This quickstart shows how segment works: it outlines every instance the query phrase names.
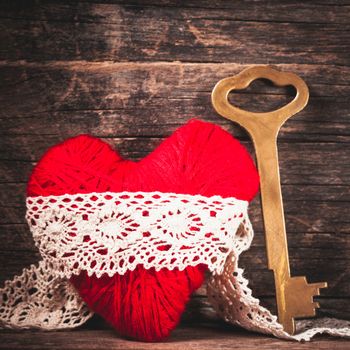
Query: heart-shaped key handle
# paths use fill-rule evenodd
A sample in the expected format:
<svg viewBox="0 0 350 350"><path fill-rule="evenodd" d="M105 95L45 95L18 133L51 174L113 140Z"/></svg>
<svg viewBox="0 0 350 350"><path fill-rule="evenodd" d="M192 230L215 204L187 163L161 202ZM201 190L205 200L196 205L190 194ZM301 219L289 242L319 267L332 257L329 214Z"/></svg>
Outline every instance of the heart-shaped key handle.
<svg viewBox="0 0 350 350"><path fill-rule="evenodd" d="M213 89L212 96L212 103L216 111L222 116L239 124L248 131L251 137L257 136L257 126L261 126L262 130L268 128L268 131L278 132L280 128L286 120L303 109L308 102L309 96L309 91L307 86L303 80L298 76L289 72L280 72L268 66L254 66L244 70L237 75L220 80ZM296 96L290 103L276 110L268 112L252 112L240 109L229 102L228 97L230 91L246 89L253 81L258 79L266 79L281 87L288 86L293 86L296 90Z"/></svg>
<svg viewBox="0 0 350 350"><path fill-rule="evenodd" d="M295 333L295 325L294 318L315 316L315 308L319 307L318 303L313 301L313 295L319 295L319 289L327 287L327 282L309 284L304 276L300 277L290 277L290 271L287 242L278 161L277 140L278 132L285 121L303 109L308 102L309 94L307 86L301 78L292 73L278 71L268 66L255 66L247 69L235 76L226 78L218 82L212 91L212 103L215 109L220 115L237 123L247 130L253 140L258 166L260 178L260 189L265 231L266 245L268 261L268 268L273 270L274 274L277 305L279 321L283 326L285 331L291 334ZM296 90L296 96L290 103L276 110L260 113L245 111L231 104L228 99L229 93L234 90L241 90L247 88L251 82L257 79L268 79L278 86L285 86L292 85Z"/></svg>

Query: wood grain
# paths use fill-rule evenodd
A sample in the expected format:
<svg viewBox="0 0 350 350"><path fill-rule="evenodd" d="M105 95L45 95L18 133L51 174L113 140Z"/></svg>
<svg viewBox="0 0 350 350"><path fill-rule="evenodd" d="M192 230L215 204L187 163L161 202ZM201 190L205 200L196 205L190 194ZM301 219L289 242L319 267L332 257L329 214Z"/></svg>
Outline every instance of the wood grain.
<svg viewBox="0 0 350 350"><path fill-rule="evenodd" d="M299 74L310 88L310 101L306 108L282 127L279 140L280 165L292 270L295 275L307 275L310 281L329 281L329 288L322 291L320 314L350 319L350 228L349 213L350 189L350 109L350 2L341 0L309 2L291 1L169 1L28 1L3 1L0 5L0 283L40 259L25 221L25 186L31 171L47 148L71 136L86 132L101 138L117 149L123 157L137 161L148 154L178 127L194 117L217 123L234 135L253 153L251 142L244 131L230 122L217 116L210 104L210 93L216 82L253 64L269 64L278 69ZM1 333L0 348L60 348L64 345L73 349L110 347L119 348L144 348L148 345L119 340L109 330L89 330L71 333ZM299 345L228 329L221 324L216 328L180 328L169 343L151 345L162 349L183 347L185 343L193 349L220 347L270 348L274 346L296 349ZM242 256L241 263L256 295L262 298L263 304L274 310L273 274L267 270L260 202L257 198L252 204L250 212L256 235L251 249ZM256 81L248 89L230 95L231 102L251 111L268 111L279 107L292 99L295 92L290 88L277 88L264 81ZM193 322L214 317L206 298L204 285L193 298L184 318ZM326 340L316 342L319 348L346 348L345 343Z"/></svg>
<svg viewBox="0 0 350 350"><path fill-rule="evenodd" d="M168 341L157 343L144 343L121 339L117 336L113 330L107 329L84 329L73 332L61 331L63 332L15 332L17 333L2 331L0 334L1 338L0 349L8 350L13 349L65 349L77 350L80 349L123 349L144 350L148 349L157 350L175 350L189 347L194 350L230 349L235 348L239 349L243 348L248 350L257 349L270 349L275 347L279 349L289 349L293 350L300 349L306 350L315 349L315 343L307 343L301 344L294 342L280 340L265 336L259 335L231 327L226 326L221 323L209 323L197 325L185 325L176 329ZM324 350L332 349L337 350L348 349L348 342L345 340L336 340L328 338L317 339L317 349Z"/></svg>
<svg viewBox="0 0 350 350"><path fill-rule="evenodd" d="M218 80L237 73L247 66L239 64L218 64L158 63L63 62L47 63L15 63L1 62L0 67L0 102L3 107L0 113L1 131L4 136L39 134L43 136L70 136L86 131L100 137L153 137L169 135L172 131L191 117L198 116L209 121L215 121L236 134L240 139L248 136L238 128L233 129L230 122L217 117L210 103L210 94L213 87ZM278 69L295 72L301 75L309 86L311 95L310 102L306 109L285 124L281 131L280 141L329 142L349 142L350 138L348 129L349 121L348 98L350 94L350 68L341 68L337 66L323 66L283 64L274 66ZM274 110L293 97L293 91L275 88L270 85L257 82L244 92L232 94L232 101L243 108L254 110ZM13 103L20 99L21 103Z"/></svg>
<svg viewBox="0 0 350 350"><path fill-rule="evenodd" d="M348 55L350 44L348 39L349 23L349 7L344 3L339 6L331 6L332 2L327 3L325 7L319 4L313 6L291 1L288 7L280 5L275 8L275 3L258 2L252 6L239 2L227 6L222 2L217 3L225 8L216 9L214 4L210 5L211 9L206 8L208 2L201 7L193 3L192 7L181 7L180 2L173 6L166 1L162 7L156 3L138 2L124 5L120 3L100 4L80 2L37 6L35 1L21 2L21 6L8 4L2 5L4 14L0 28L0 59L13 60L21 59L33 61L50 60L67 60L78 59L98 61L105 60L130 61L165 61L208 62L276 63L281 62L331 64L348 65ZM270 15L260 15L269 11Z"/></svg>

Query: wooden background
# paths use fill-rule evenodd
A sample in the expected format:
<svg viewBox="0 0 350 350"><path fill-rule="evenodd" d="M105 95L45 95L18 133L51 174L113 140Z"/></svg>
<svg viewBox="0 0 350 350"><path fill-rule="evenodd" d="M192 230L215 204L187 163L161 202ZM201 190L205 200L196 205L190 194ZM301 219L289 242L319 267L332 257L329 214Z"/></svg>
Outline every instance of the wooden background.
<svg viewBox="0 0 350 350"><path fill-rule="evenodd" d="M31 170L46 149L67 137L83 133L90 133L103 139L118 149L125 158L140 159L154 149L162 140L190 118L196 117L222 125L252 150L250 140L242 129L216 115L210 103L211 90L218 80L237 73L252 64L269 64L279 69L299 74L310 88L310 101L305 110L288 121L282 129L279 140L280 162L292 272L297 275L304 274L312 281L328 281L330 287L322 292L320 314L350 319L350 224L349 213L350 189L350 124L350 1L176 1L161 0L157 1L1 1L0 7L0 283L39 258L25 220L25 186ZM266 305L274 306L274 292L272 274L267 270L259 198L252 203L250 213L256 233L252 248L243 256L242 261L253 289ZM232 100L241 107L255 111L268 111L287 103L293 96L293 91L274 87L259 80L244 92L232 94ZM195 318L209 312L203 287L193 299L187 315Z"/></svg>

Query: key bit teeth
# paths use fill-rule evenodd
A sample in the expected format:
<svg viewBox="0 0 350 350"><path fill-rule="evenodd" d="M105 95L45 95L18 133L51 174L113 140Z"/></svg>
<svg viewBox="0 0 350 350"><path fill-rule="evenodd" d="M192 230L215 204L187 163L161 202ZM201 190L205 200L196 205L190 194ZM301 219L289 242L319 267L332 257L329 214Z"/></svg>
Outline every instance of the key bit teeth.
<svg viewBox="0 0 350 350"><path fill-rule="evenodd" d="M319 303L317 302L312 303L314 304L314 307L315 309L320 307Z"/></svg>
<svg viewBox="0 0 350 350"><path fill-rule="evenodd" d="M319 289L326 288L328 287L328 283L326 282L320 282L318 283L317 284Z"/></svg>
<svg viewBox="0 0 350 350"><path fill-rule="evenodd" d="M316 283L308 284L308 287L311 287L308 292L312 299L315 296L319 296L320 294L320 289L325 288L327 288L327 282L318 282L320 283ZM318 305L317 307L319 307Z"/></svg>
<svg viewBox="0 0 350 350"><path fill-rule="evenodd" d="M327 282L317 282L315 283L311 283L308 285L315 287L313 288L318 289L327 288L328 286Z"/></svg>

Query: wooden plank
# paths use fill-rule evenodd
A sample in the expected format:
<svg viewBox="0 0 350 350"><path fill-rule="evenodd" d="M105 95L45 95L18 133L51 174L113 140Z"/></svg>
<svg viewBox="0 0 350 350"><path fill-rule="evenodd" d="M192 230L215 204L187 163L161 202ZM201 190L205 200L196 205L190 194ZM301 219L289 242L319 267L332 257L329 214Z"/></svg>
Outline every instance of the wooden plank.
<svg viewBox="0 0 350 350"><path fill-rule="evenodd" d="M36 264L40 259L40 254L32 244L32 250L28 251L16 252L18 251L10 250L2 251L0 255L0 262L1 260L0 269L0 282L1 288L5 280L12 279L14 275L20 275L23 269L30 266L32 264Z"/></svg>
<svg viewBox="0 0 350 350"><path fill-rule="evenodd" d="M0 183L14 183L23 182L27 183L30 174L36 163L28 161L22 160L0 160Z"/></svg>
<svg viewBox="0 0 350 350"><path fill-rule="evenodd" d="M242 348L249 350L256 349L269 349L273 348L294 350L299 349L307 350L316 348L321 350L336 349L334 350L348 349L348 342L343 339L339 339L323 337L309 343L301 343L276 339L269 336L255 334L229 325L225 325L221 322L217 323L205 323L203 321L196 325L183 325L174 330L169 340L157 343L148 343L126 340L119 337L114 330L108 329L92 330L83 328L75 331L45 332L21 332L1 331L0 335L2 340L0 343L0 349L34 349L38 350L43 349L82 349L86 350L95 349L123 349L144 350L148 349L159 350L170 350L183 349L184 346L194 350L202 350Z"/></svg>
<svg viewBox="0 0 350 350"><path fill-rule="evenodd" d="M282 184L299 185L342 185L346 186L350 185L349 150L348 146L336 143L286 143L280 142L279 147L281 178ZM28 162L37 162L48 148L62 141L66 137L57 135L38 135L35 137L28 135L3 135L0 140L0 175L2 179L7 179L11 182L25 182L29 179L21 174L23 168L23 174L27 175L30 171ZM161 142L162 138L147 138L141 137L133 138L104 138L104 140L117 150L124 157L128 159L137 160L144 157L155 149ZM12 169L9 161L14 161L13 165L16 164L18 173L12 180L11 177ZM252 153L252 146L250 142L243 141L243 143Z"/></svg>
<svg viewBox="0 0 350 350"><path fill-rule="evenodd" d="M98 101L82 99L82 107L88 102L96 109L96 102L101 106L110 106L127 98L133 93L140 93L140 99L150 93L154 96L162 96L179 97L186 92L189 98L193 92L210 92L217 81L222 78L238 73L252 64L232 63L228 62L222 63L203 63L199 62L189 63L176 61L168 62L122 62L104 61L92 62L83 60L75 61L53 61L45 62L11 61L1 60L0 64L2 80L1 85L5 91L16 85L20 88L24 83L21 93L29 86L36 87L38 96L41 91L48 93L62 94L62 86L58 86L58 81L64 86L73 79L76 90L84 92L84 85L95 87L94 94L100 94L109 84L111 88L120 90L119 100L117 92L104 100ZM294 72L305 79L307 84L314 87L311 92L316 96L324 96L335 97L340 94L345 96L349 89L349 83L350 67L342 67L335 65L284 63L269 64L279 70ZM282 88L275 87L271 84L257 84L257 88L262 90L253 93L271 93L278 94L285 93ZM70 89L67 94L69 103L79 100L79 95L75 97ZM145 91L138 91L137 87L143 87ZM134 88L136 91L130 91L129 87ZM43 90L46 84L48 89ZM85 86L85 94L88 89Z"/></svg>
<svg viewBox="0 0 350 350"><path fill-rule="evenodd" d="M171 10L175 14L182 13L189 18L203 19L210 18L217 20L229 19L239 21L316 23L330 23L337 24L348 23L349 1L332 0L302 3L288 0L283 2L273 1L268 2L259 0L252 3L248 0L243 0L239 2L228 2L224 0L197 0L184 2L175 0L164 0L152 1L136 0L127 2L120 0L101 1L89 0L71 2L63 1L53 4L49 2L40 2L40 6L35 6L38 2L27 0L25 5L14 2L5 2L1 4L2 18L22 19L44 21L61 21L95 23L116 22L119 18L118 9L122 8L142 11L144 9L156 7L167 13Z"/></svg>
<svg viewBox="0 0 350 350"><path fill-rule="evenodd" d="M289 11L280 4L275 11L274 3L267 6L257 3L246 17L251 6L246 5L245 16L241 15L244 4L239 3L235 6L219 10L207 8L206 9L152 6L126 6L115 4L103 5L87 4L39 6L31 1L21 5L22 9L17 13L19 5L3 6L4 15L0 22L0 59L9 60L23 59L28 60L111 60L115 61L170 60L214 62L275 63L281 62L316 63L347 65L350 46L348 32L350 27L348 22L349 6L300 6L298 11L296 2L289 3ZM260 13L270 13L269 17ZM308 15L309 20L303 20Z"/></svg>
<svg viewBox="0 0 350 350"><path fill-rule="evenodd" d="M45 135L63 138L81 133L89 133L102 137L165 137L193 116L218 123L241 139L247 139L247 134L228 120L218 117L211 106L210 95L212 88L219 79L237 73L247 66L232 64L131 63L97 63L75 62L42 64L32 63L18 63L12 64L1 62L0 67L0 102L2 106L0 113L1 134L5 136L20 135ZM277 65L278 69L292 71L301 74L309 85L311 95L310 102L306 109L290 120L283 127L280 134L280 142L288 141L321 142L350 142L348 105L350 90L350 68L346 68L304 65ZM288 102L293 96L293 90L274 88L269 84L257 82L244 92L232 94L232 102L245 109L259 111L275 109Z"/></svg>
<svg viewBox="0 0 350 350"><path fill-rule="evenodd" d="M192 117L197 117L203 120L217 123L240 139L246 140L248 137L245 131L226 120L217 116L210 106L209 92L202 95L185 99L170 99L162 98L160 102L156 97L146 107L137 106L133 108L87 110L69 110L40 112L21 117L16 115L10 117L10 112L4 117L0 116L1 130L2 135L32 135L43 134L57 135L63 138L83 133L89 133L96 136L103 137L117 136L121 137L138 136L156 137L169 134ZM330 98L313 98L307 110L289 121L282 127L280 141L292 141L349 143L348 119L347 98L334 97L330 103ZM280 100L280 96L261 96L257 98L245 97L241 98L249 101L248 109L255 105L268 105L276 101ZM137 118L138 115L142 115L144 119ZM7 112L3 111L3 115ZM333 116L334 120L330 120Z"/></svg>
<svg viewBox="0 0 350 350"><path fill-rule="evenodd" d="M313 202L319 203L338 202L350 202L350 186L346 185L334 185L330 184L325 186L323 185L304 185L296 184L298 185L285 184L282 189L283 191L283 198L286 203L291 202L291 207L294 202L312 202L310 204L311 207ZM26 191L27 183L25 182L20 183L12 182L10 183L0 183L0 206L6 206L21 207L25 206L26 196ZM258 197L252 205L257 206L261 206ZM295 203L294 205L298 206L298 203Z"/></svg>
<svg viewBox="0 0 350 350"><path fill-rule="evenodd" d="M42 103L47 109L60 95L66 97L50 107L59 107L62 102L69 103L69 107L76 107L78 100L80 109L104 109L117 109L126 105L132 106L131 103L125 104L120 103L134 96L139 98L133 102L134 107L140 99L140 108L152 97L189 98L195 93L211 92L214 85L219 79L235 74L246 68L250 64L226 63L194 63L172 62L114 62L106 61L98 62L76 61L56 61L44 63L20 61L0 61L2 93L11 96L9 89L14 88L13 92L29 99L34 96L41 99L39 106L32 103L35 110L39 111ZM275 64L274 67L281 70L292 71L302 76L310 87L312 95L328 97L345 96L349 90L349 82L350 68L333 65L309 64ZM268 93L279 94L292 91L277 88L272 85L257 84L257 88L252 93ZM45 96L39 94L43 91L54 98L50 101L45 100ZM110 95L101 100L106 89ZM34 91L26 91L27 87L32 87ZM80 95L74 94L81 92L83 100ZM93 92L94 96L89 95ZM19 88L18 92L15 87ZM62 90L66 85L66 89Z"/></svg>

